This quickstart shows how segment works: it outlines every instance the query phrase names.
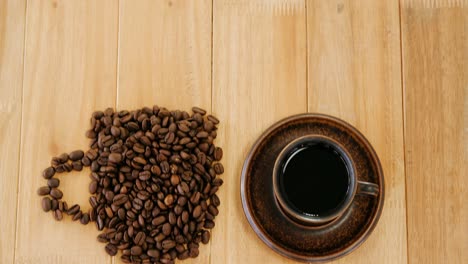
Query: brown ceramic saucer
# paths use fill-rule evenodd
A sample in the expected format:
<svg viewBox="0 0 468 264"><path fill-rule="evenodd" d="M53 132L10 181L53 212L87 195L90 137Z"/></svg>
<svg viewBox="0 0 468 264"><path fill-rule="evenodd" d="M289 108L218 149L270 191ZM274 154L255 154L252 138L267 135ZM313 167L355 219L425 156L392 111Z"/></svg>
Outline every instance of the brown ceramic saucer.
<svg viewBox="0 0 468 264"><path fill-rule="evenodd" d="M378 157L370 144L360 132L349 124L337 118L321 114L300 114L283 119L272 126L257 140L247 157L243 167L241 179L241 196L244 212L253 229L263 242L280 254L295 260L311 262L329 261L343 256L349 253L359 246L370 234L378 221L382 210L384 199L384 182L382 169ZM310 227L298 224L285 215L280 208L273 191L272 176L273 167L277 156L288 143L299 137L312 134L324 135L337 141L344 146L355 163L357 180L375 183L380 187L378 196L357 195L349 208L339 218L328 224L318 227Z"/></svg>

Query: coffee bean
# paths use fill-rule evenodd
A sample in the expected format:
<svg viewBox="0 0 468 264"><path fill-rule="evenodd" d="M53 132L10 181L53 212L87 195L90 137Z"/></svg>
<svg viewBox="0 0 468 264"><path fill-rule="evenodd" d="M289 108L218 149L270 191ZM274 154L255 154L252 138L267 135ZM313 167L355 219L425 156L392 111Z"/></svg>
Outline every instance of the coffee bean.
<svg viewBox="0 0 468 264"><path fill-rule="evenodd" d="M82 165L81 160L77 160L77 161L72 162L72 166L73 170L77 171L81 171L83 168L83 163Z"/></svg>
<svg viewBox="0 0 468 264"><path fill-rule="evenodd" d="M58 201L55 199L51 199L51 210L57 210L58 208Z"/></svg>
<svg viewBox="0 0 468 264"><path fill-rule="evenodd" d="M184 260L188 258L189 258L189 252L188 250L184 250L184 251L180 253L177 257L179 260Z"/></svg>
<svg viewBox="0 0 468 264"><path fill-rule="evenodd" d="M119 153L111 153L108 158L109 162L111 162L115 164L117 164L121 162L122 160L122 155Z"/></svg>
<svg viewBox="0 0 468 264"><path fill-rule="evenodd" d="M42 178L48 179L52 178L55 174L55 169L53 167L50 167L46 168L43 172L42 176L44 177Z"/></svg>
<svg viewBox="0 0 468 264"><path fill-rule="evenodd" d="M61 221L63 219L63 215L61 211L59 209L55 209L57 210L53 211L53 217L56 219L54 220Z"/></svg>
<svg viewBox="0 0 468 264"><path fill-rule="evenodd" d="M89 191L91 194L95 194L97 190L98 186L98 182L96 181L92 181L89 185Z"/></svg>
<svg viewBox="0 0 468 264"><path fill-rule="evenodd" d="M147 163L147 162L144 158L140 157L135 157L134 159L134 163L135 162L142 165L146 165ZM144 152L144 148L142 153L141 151L142 154Z"/></svg>
<svg viewBox="0 0 468 264"><path fill-rule="evenodd" d="M199 200L201 196L200 192L197 192L193 193L193 194L190 199L190 201L193 205L197 205L199 202Z"/></svg>
<svg viewBox="0 0 468 264"><path fill-rule="evenodd" d="M189 251L189 256L192 258L194 258L198 256L199 254L199 249L197 248L191 248Z"/></svg>
<svg viewBox="0 0 468 264"><path fill-rule="evenodd" d="M69 155L67 153L63 153L61 154L57 157L60 163L64 163L68 161L69 159Z"/></svg>
<svg viewBox="0 0 468 264"><path fill-rule="evenodd" d="M109 243L109 244L106 245L105 250L107 254L111 256L115 256L117 253L117 247L114 245Z"/></svg>
<svg viewBox="0 0 468 264"><path fill-rule="evenodd" d="M197 218L201 215L202 211L202 210L200 205L197 205L194 209L192 214L193 218Z"/></svg>
<svg viewBox="0 0 468 264"><path fill-rule="evenodd" d="M99 216L97 216L96 225L98 229L99 230L103 230L104 226L104 220Z"/></svg>
<svg viewBox="0 0 468 264"><path fill-rule="evenodd" d="M59 201L58 205L58 209L63 212L64 212L64 205L62 201Z"/></svg>
<svg viewBox="0 0 468 264"><path fill-rule="evenodd" d="M165 236L169 236L171 232L172 226L171 228L171 224L167 223L165 223L162 227L162 232Z"/></svg>
<svg viewBox="0 0 468 264"><path fill-rule="evenodd" d="M147 255L150 257L157 259L159 259L160 255L160 251L155 249L151 249L147 251Z"/></svg>
<svg viewBox="0 0 468 264"><path fill-rule="evenodd" d="M216 163L213 167L216 173L217 174L219 175L224 173L224 168L222 164L220 163Z"/></svg>
<svg viewBox="0 0 468 264"><path fill-rule="evenodd" d="M42 208L44 212L47 212L51 210L51 199L47 197L44 197L42 200Z"/></svg>
<svg viewBox="0 0 468 264"><path fill-rule="evenodd" d="M164 200L165 205L169 206L173 204L174 200L173 196L171 195L173 194L170 194L166 196Z"/></svg>
<svg viewBox="0 0 468 264"><path fill-rule="evenodd" d="M84 152L81 150L78 150L74 151L70 153L69 152L69 156L68 154L70 160L75 161L79 160L84 157Z"/></svg>
<svg viewBox="0 0 468 264"><path fill-rule="evenodd" d="M201 131L197 133L196 136L196 137L201 139L206 138L209 136L208 132L204 131Z"/></svg>
<svg viewBox="0 0 468 264"><path fill-rule="evenodd" d="M50 188L55 188L59 186L60 182L60 180L55 178L52 178L48 180L47 183Z"/></svg>
<svg viewBox="0 0 468 264"><path fill-rule="evenodd" d="M60 189L54 188L52 190L51 188L50 195L50 196L56 199L60 199L64 196L63 195L62 191L58 190Z"/></svg>
<svg viewBox="0 0 468 264"><path fill-rule="evenodd" d="M114 204L118 206L123 204L127 202L128 200L128 196L124 194L119 194L115 196L114 195L113 204Z"/></svg>
<svg viewBox="0 0 468 264"><path fill-rule="evenodd" d="M223 152L221 148L217 147L216 147L214 151L214 160L219 161L221 160L223 156Z"/></svg>
<svg viewBox="0 0 468 264"><path fill-rule="evenodd" d="M74 205L68 209L67 214L70 215L74 215L80 211L80 206L76 204Z"/></svg>
<svg viewBox="0 0 468 264"><path fill-rule="evenodd" d="M143 232L138 232L134 239L134 243L140 246L142 246L145 241L146 237L145 233Z"/></svg>
<svg viewBox="0 0 468 264"><path fill-rule="evenodd" d="M171 225L175 225L177 220L177 218L174 212L170 212L168 215L168 221Z"/></svg>
<svg viewBox="0 0 468 264"><path fill-rule="evenodd" d="M88 224L90 219L89 220L89 215L88 213L84 213L84 215L83 213L80 220L81 224L86 225Z"/></svg>
<svg viewBox="0 0 468 264"><path fill-rule="evenodd" d="M131 251L131 255L136 256L138 256L142 254L142 248L139 246L134 246L129 250Z"/></svg>
<svg viewBox="0 0 468 264"><path fill-rule="evenodd" d="M204 227L208 229L212 229L215 225L214 221L210 220L206 220L204 224Z"/></svg>
<svg viewBox="0 0 468 264"><path fill-rule="evenodd" d="M176 242L172 240L169 239L167 240L162 241L162 245L163 249L167 249L165 250L173 248L176 246Z"/></svg>
<svg viewBox="0 0 468 264"><path fill-rule="evenodd" d="M192 111L195 113L197 113L201 115L205 115L206 114L206 110L203 109L198 107L192 107Z"/></svg>
<svg viewBox="0 0 468 264"><path fill-rule="evenodd" d="M48 186L44 186L40 187L37 191L37 194L41 196L44 196L49 194L51 190L52 189Z"/></svg>
<svg viewBox="0 0 468 264"><path fill-rule="evenodd" d="M152 225L157 226L158 226L166 221L166 217L164 216L159 216L155 218L152 221Z"/></svg>
<svg viewBox="0 0 468 264"><path fill-rule="evenodd" d="M206 111L198 107L192 108L193 114L182 111L172 111L157 106L131 111L115 111L111 108L93 113L91 120L91 128L86 134L91 140L89 150L66 153L52 159L51 166L43 171L43 177L50 180L42 191L43 195L49 194L55 199L43 198L43 211L52 210L55 218L61 218L57 212L65 212L72 216L73 220L86 224L90 221L95 221L98 230L107 230L97 237L99 241L107 243L105 248L107 253L112 256L116 255L118 250L122 250L122 261L126 263L174 263L175 258L184 259L199 256L198 243L208 243L210 238L209 229L214 227L214 217L218 215L219 197L215 194L224 181L216 176L225 171L219 162L223 155L222 149L215 146L212 142L217 135L218 118L210 115L205 117ZM54 174L74 170L80 171L84 166L90 166L91 172L89 190L92 195L89 199L92 209L87 213L82 212L79 205L74 205L69 208L65 202L56 200L62 198L63 194L57 188L61 182L53 178Z"/></svg>
<svg viewBox="0 0 468 264"><path fill-rule="evenodd" d="M203 244L207 244L209 242L210 238L210 232L208 230L204 230L202 233L202 237L201 241Z"/></svg>
<svg viewBox="0 0 468 264"><path fill-rule="evenodd" d="M143 171L139 173L139 179L143 181L149 180L151 177L151 172L149 171Z"/></svg>

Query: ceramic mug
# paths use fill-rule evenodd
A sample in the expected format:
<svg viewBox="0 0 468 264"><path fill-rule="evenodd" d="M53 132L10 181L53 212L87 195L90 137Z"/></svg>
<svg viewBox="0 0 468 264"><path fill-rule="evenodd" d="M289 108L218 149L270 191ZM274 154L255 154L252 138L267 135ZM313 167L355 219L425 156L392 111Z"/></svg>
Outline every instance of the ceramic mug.
<svg viewBox="0 0 468 264"><path fill-rule="evenodd" d="M321 135L307 135L298 138L286 145L279 154L276 159L273 170L273 182L274 194L281 208L286 215L294 221L301 224L309 226L319 226L329 223L338 218L350 207L356 195L365 195L378 196L379 192L379 185L372 183L358 180L356 173L355 164L343 145L331 138ZM292 156L298 149L316 144L323 144L333 149L342 159L346 167L348 180L347 190L341 202L332 210L324 214L317 215L299 211L287 201L286 194L282 191L281 180L284 175L283 167L286 159ZM309 177L314 177L313 172L307 172Z"/></svg>

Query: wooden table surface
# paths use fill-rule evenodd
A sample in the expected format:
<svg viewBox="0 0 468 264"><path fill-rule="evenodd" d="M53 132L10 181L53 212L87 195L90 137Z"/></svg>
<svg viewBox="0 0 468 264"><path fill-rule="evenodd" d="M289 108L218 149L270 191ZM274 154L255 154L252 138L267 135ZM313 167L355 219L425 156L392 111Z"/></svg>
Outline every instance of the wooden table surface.
<svg viewBox="0 0 468 264"><path fill-rule="evenodd" d="M467 204L468 154L468 0L462 0L205 0L193 1L171 0L29 0L0 0L0 264L32 263L120 263L119 258L108 257L96 239L98 232L94 225L82 226L67 219L57 224L49 214L42 213L36 189L45 183L40 174L55 154L88 147L84 134L92 111L105 108L132 109L155 104L173 109L189 110L193 105L204 107L222 120L216 143L224 148L225 182L219 193L222 203L210 244L201 247L199 258L177 263L294 263L270 250L253 232L243 214L239 190L241 166L248 150L262 131L279 119L296 113L321 112L342 118L363 132L376 149L385 171L386 199L382 216L375 230L366 242L354 252L333 263L468 263L468 208ZM88 206L87 170L61 177L66 200Z"/></svg>

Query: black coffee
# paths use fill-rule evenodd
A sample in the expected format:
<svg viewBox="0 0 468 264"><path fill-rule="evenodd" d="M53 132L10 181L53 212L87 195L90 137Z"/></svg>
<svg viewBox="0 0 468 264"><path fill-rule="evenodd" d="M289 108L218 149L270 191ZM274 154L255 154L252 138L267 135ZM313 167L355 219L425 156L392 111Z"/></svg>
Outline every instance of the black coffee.
<svg viewBox="0 0 468 264"><path fill-rule="evenodd" d="M279 177L279 185L285 201L291 207L301 213L317 216L324 216L330 214L342 204L346 197L348 191L349 181L349 175L347 166L342 156L336 150L333 146L325 143L311 143L309 144L304 144L292 150L285 158L282 165Z"/></svg>

